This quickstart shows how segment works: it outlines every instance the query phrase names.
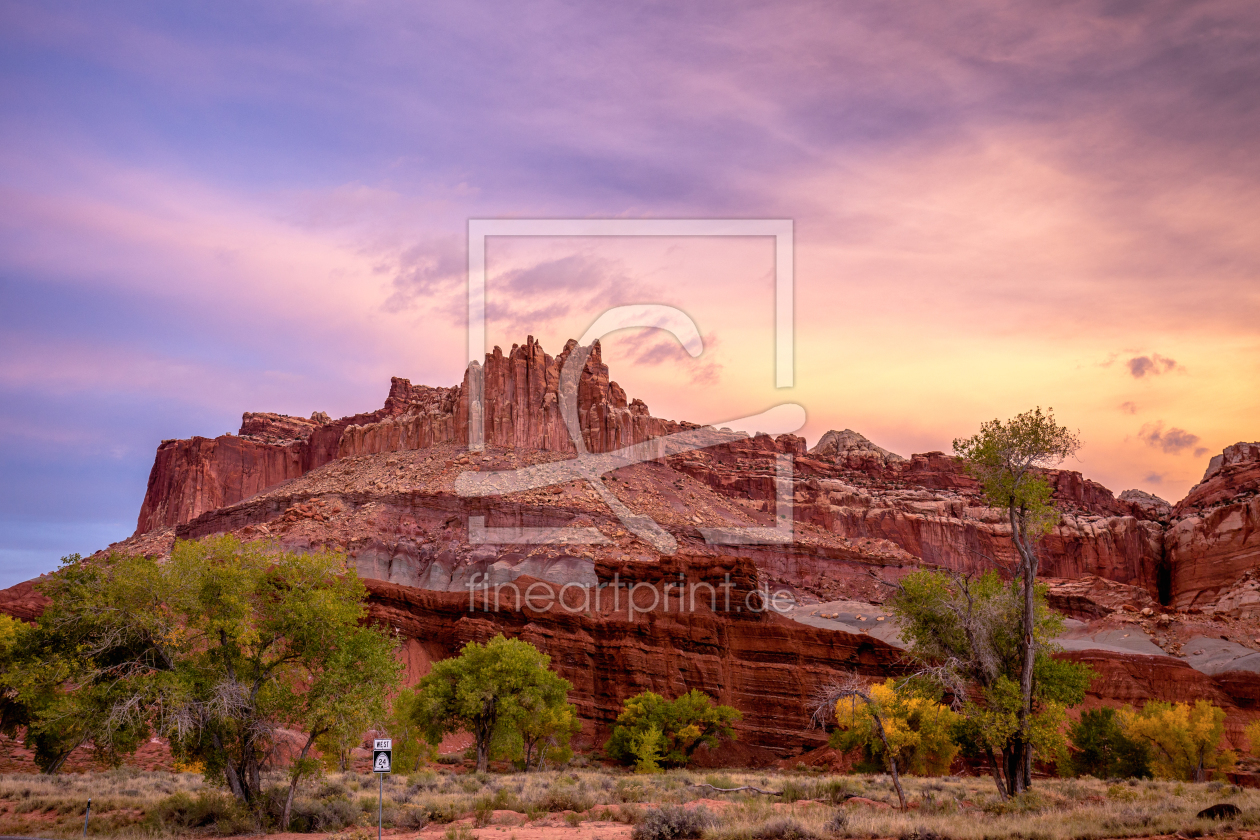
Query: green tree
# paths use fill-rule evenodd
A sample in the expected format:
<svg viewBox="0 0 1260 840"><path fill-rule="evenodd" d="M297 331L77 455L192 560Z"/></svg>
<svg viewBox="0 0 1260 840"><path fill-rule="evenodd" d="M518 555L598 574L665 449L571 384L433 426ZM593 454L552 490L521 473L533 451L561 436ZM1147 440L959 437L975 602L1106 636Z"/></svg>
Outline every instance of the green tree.
<svg viewBox="0 0 1260 840"><path fill-rule="evenodd" d="M1232 768L1236 758L1232 751L1221 749L1226 714L1224 710L1201 698L1192 704L1148 701L1141 710L1123 709L1119 714L1126 736L1150 744L1153 769L1158 777L1203 783L1212 773L1222 773Z"/></svg>
<svg viewBox="0 0 1260 840"><path fill-rule="evenodd" d="M544 704L527 710L511 729L511 744L504 752L509 757L520 762L525 771L566 764L572 757L571 738L580 731L580 724L575 707L571 704Z"/></svg>
<svg viewBox="0 0 1260 840"><path fill-rule="evenodd" d="M604 749L611 758L628 765L641 760L634 744L643 742L643 733L655 728L661 733L661 763L670 766L685 766L699 745L715 746L722 740L733 740L736 736L731 724L742 719L742 715L733 707L715 704L707 695L696 689L670 701L648 690L626 700Z"/></svg>
<svg viewBox="0 0 1260 840"><path fill-rule="evenodd" d="M1144 743L1130 738L1125 734L1115 708L1103 707L1098 709L1083 711L1079 721L1069 726L1069 738L1076 751L1072 759L1073 768L1078 775L1089 775L1099 778L1151 778L1148 751Z"/></svg>
<svg viewBox="0 0 1260 840"><path fill-rule="evenodd" d="M1033 710L1035 702L1036 623L1035 614L1035 592L1039 561L1036 544L1060 519L1052 500L1052 488L1042 472L1076 453L1080 446L1079 436L1056 423L1051 408L1044 415L1039 408L1019 415L1005 423L996 419L983 424L979 433L967 439L956 439L953 443L955 454L964 459L968 470L978 481L988 504L1006 510L1018 562L1015 573L1023 583L1023 609L1020 618L1023 651L1018 678L1021 704L1018 713L1018 725L1010 742L1012 792L1022 791L1031 784Z"/></svg>
<svg viewBox="0 0 1260 840"><path fill-rule="evenodd" d="M332 727L366 721L381 715L381 700L400 678L392 641L386 634L365 625L364 587L339 553L322 551L308 554L284 552L269 544L246 544L227 536L199 542L177 541L168 560L116 554L89 560L71 558L40 588L52 601L38 622L30 662L66 662L58 700L40 711L38 725L53 727L73 722L107 754L131 752L151 730L167 736L177 757L202 761L208 778L220 778L239 800L253 804L261 793L260 766L277 728L286 726L310 733L290 783L309 770L306 754L313 742Z"/></svg>
<svg viewBox="0 0 1260 840"><path fill-rule="evenodd" d="M1020 681L1024 651L1021 618L1024 605L1020 582L1004 582L995 571L974 576L919 570L903 578L888 605L901 622L901 634L923 677L934 680L952 695L964 718L957 727L957 740L988 759L1000 796L1017 794L1026 756L1034 752L1067 766L1066 742L1061 731L1066 719L1066 709L1081 702L1094 676L1089 666L1054 659L1052 639L1062 630L1063 619L1046 606L1044 585L1034 589L1033 633L1035 645L1032 714L1024 715Z"/></svg>
<svg viewBox="0 0 1260 840"><path fill-rule="evenodd" d="M446 733L470 730L475 738L478 772L487 771L493 741L503 744L531 713L565 705L570 684L549 670L550 658L526 642L498 635L485 644L470 642L463 647L460 655L435 663L431 672L419 682L413 716L429 743L437 745Z"/></svg>
<svg viewBox="0 0 1260 840"><path fill-rule="evenodd" d="M415 719L415 710L418 699L418 692L413 688L404 688L393 697L390 716L385 726L393 742L393 762L395 767L410 768L410 772L416 772L432 749L424 739L423 733Z"/></svg>
<svg viewBox="0 0 1260 840"><path fill-rule="evenodd" d="M634 758L635 772L646 774L653 774L661 772L662 751L665 741L663 734L660 728L654 724L644 729L638 730L629 736L629 748Z"/></svg>

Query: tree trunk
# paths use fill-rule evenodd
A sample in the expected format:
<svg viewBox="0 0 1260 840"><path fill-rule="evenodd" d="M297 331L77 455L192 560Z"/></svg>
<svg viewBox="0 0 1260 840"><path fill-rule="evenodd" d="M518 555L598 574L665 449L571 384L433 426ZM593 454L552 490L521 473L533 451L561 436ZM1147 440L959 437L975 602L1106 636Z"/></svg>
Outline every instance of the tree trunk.
<svg viewBox="0 0 1260 840"><path fill-rule="evenodd" d="M991 770L991 772L1001 800L1005 802L1008 798L1008 793L997 758L994 754L992 748L986 746L985 751Z"/></svg>
<svg viewBox="0 0 1260 840"><path fill-rule="evenodd" d="M475 726L476 756L476 772L488 772L488 759L490 739L493 730L493 726L483 721L478 721Z"/></svg>
<svg viewBox="0 0 1260 840"><path fill-rule="evenodd" d="M237 770L233 765L229 757L226 756L222 741L219 735L216 733L211 737L215 748L220 754L225 754L224 771L229 788L234 796L241 801L246 801L246 796L241 783Z"/></svg>
<svg viewBox="0 0 1260 840"><path fill-rule="evenodd" d="M1017 739L1019 758L1019 764L1013 768L1008 768L1008 782L1014 782L1012 793L1020 793L1029 786L1030 778L1031 754L1029 743L1030 720L1032 711L1033 677L1035 658L1034 626L1035 622L1035 584L1037 572L1037 560L1034 547L1028 543L1022 516L1018 513L1012 499L1009 512L1013 540L1020 556L1023 576L1023 653L1020 683L1021 701Z"/></svg>
<svg viewBox="0 0 1260 840"><path fill-rule="evenodd" d="M474 720L474 733L476 741L477 759L477 772L488 772L488 757L491 737L497 720L496 699L491 697L483 704L483 713Z"/></svg>
<svg viewBox="0 0 1260 840"><path fill-rule="evenodd" d="M883 721L869 697L863 696L873 719L878 736L883 744L886 760L895 790L899 798L900 806L903 811L907 808L904 792L900 782L895 755L891 749L883 725Z"/></svg>
<svg viewBox="0 0 1260 840"><path fill-rule="evenodd" d="M906 801L904 792L900 781L896 759L890 755L887 762L890 772L895 790L899 798L900 806L903 811L906 809Z"/></svg>
<svg viewBox="0 0 1260 840"><path fill-rule="evenodd" d="M281 832L287 832L291 816L292 805L295 797L295 793L301 777L302 763L309 749L316 739L318 733L313 730L306 743L302 749L294 766L291 782L283 810L279 828Z"/></svg>
<svg viewBox="0 0 1260 840"><path fill-rule="evenodd" d="M72 754L90 738L85 733L74 746L58 755L41 773L48 775L53 775L57 773Z"/></svg>

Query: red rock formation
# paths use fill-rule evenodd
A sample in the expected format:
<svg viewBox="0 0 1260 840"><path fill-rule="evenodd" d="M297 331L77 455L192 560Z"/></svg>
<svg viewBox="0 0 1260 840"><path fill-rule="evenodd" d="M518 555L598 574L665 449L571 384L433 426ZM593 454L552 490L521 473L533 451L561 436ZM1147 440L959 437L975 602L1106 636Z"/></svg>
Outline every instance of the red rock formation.
<svg viewBox="0 0 1260 840"><path fill-rule="evenodd" d="M38 579L20 583L0 591L0 612L28 622L34 622L42 613L49 601L46 597L35 589Z"/></svg>
<svg viewBox="0 0 1260 840"><path fill-rule="evenodd" d="M163 554L174 539L233 532L247 539L272 538L291 550L324 545L346 550L372 589L373 614L408 636L409 666L417 676L432 659L454 653L463 642L501 631L534 641L550 653L571 682L591 738L608 725L623 698L646 688L671 693L698 687L745 711L746 760L764 761L820 744L820 735L804 732L804 697L826 676L850 667L874 674L896 669L896 658L882 642L762 616L654 611L639 623L611 610L468 613L466 585L478 574L564 584L590 572L663 582L673 575L736 575L743 590L773 582L804 598L882 600L886 582L925 564L975 570L1014 560L1004 515L984 505L976 483L953 458L937 451L902 459L849 431L829 434L810 453L801 437L758 435L617 470L604 484L636 513L651 517L679 543L678 554L665 556L627 531L580 481L490 498L464 498L455 492L456 475L468 470L503 470L565 458L575 450L561 415L562 370L577 344L551 358L532 338L504 353L497 348L455 388L430 388L394 378L383 409L338 420L247 413L239 435L164 442L158 451L136 536L116 549ZM1065 516L1043 544L1043 574L1062 580L1057 597L1081 615L1101 615L1117 597L1143 607L1163 589L1185 605L1250 604L1260 475L1255 452L1243 446L1228 449L1201 485L1175 509L1142 493L1118 497L1074 471L1047 472ZM591 452L607 452L695 426L657 419L611 380L596 343L583 364L575 395L583 444ZM1231 727L1254 711L1238 698L1256 689L1245 673L1214 681L1178 663L1098 653L1107 678L1096 690L1113 703L1147 695L1176 700L1189 689L1230 703ZM787 544L720 546L706 545L699 528L774 525L776 455L792 453L794 538ZM598 530L607 543L587 547L471 544L469 517L482 515L489 527L583 527ZM484 417L485 452L468 453L468 417ZM34 610L15 592L13 610Z"/></svg>
<svg viewBox="0 0 1260 840"><path fill-rule="evenodd" d="M558 407L562 367L578 345L571 340L558 357L551 358L530 335L525 345L514 345L506 356L497 346L486 358L481 399L470 398L475 370L469 369L461 386L450 388L415 387L406 379L394 378L384 407L378 411L321 423L272 414L245 414L239 435L164 441L159 447L138 521L137 533L188 522L202 513L228 506L339 458L429 447L445 443L467 444L470 405L480 405L488 445L561 452L575 452ZM678 430L678 424L652 417L643 401L628 402L623 389L609 379L599 342L594 343L579 376L577 399L579 422L587 451L607 452Z"/></svg>
<svg viewBox="0 0 1260 840"><path fill-rule="evenodd" d="M1139 707L1151 699L1169 702L1193 702L1202 698L1226 710L1226 737L1231 747L1240 748L1246 745L1244 729L1249 722L1260 717L1260 709L1256 708L1255 690L1260 683L1260 675L1238 672L1212 677L1195 670L1183 661L1170 657L1148 656L1098 651L1081 651L1056 654L1057 658L1088 664L1097 673L1087 696L1085 707L1127 705Z"/></svg>
<svg viewBox="0 0 1260 840"><path fill-rule="evenodd" d="M1171 602L1175 607L1213 610L1219 597L1241 582L1248 571L1260 567L1260 443L1239 443L1227 448L1221 455L1214 457L1205 477L1172 511L1173 522L1165 538L1168 561L1171 567ZM1229 608L1236 614L1241 604Z"/></svg>
<svg viewBox="0 0 1260 840"><path fill-rule="evenodd" d="M616 573L622 583L650 583L659 588L683 573L689 582L707 581L720 586L727 574L734 583L728 613L720 590L714 612L703 589L693 612L671 611L659 607L630 619L623 589L618 610L614 610L612 589L604 589L590 611L573 612L554 606L541 610L517 609L508 592L500 592L501 611L483 610L481 599L471 612L468 593L443 593L368 580L374 617L419 642L429 660L450 656L469 640L483 640L501 632L530 642L552 657L553 668L575 686L570 695L586 725L587 742L602 742L625 699L647 689L673 697L695 687L745 713L737 729L753 763L766 763L825 743L825 734L808 728L808 700L815 688L841 668L873 676L899 672L900 651L875 638L812 628L772 614L735 610L756 584L756 568L746 561L683 555L658 564L598 564L599 580L610 581ZM645 589L639 589L639 602L650 603ZM524 589L533 579L521 578L517 583Z"/></svg>

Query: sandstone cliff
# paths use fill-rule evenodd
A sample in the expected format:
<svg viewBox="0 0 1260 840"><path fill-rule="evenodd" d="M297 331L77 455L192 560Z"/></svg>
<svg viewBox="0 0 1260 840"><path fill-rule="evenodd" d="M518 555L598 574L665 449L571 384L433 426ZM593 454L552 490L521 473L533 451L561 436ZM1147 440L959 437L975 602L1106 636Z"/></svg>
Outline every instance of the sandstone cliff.
<svg viewBox="0 0 1260 840"><path fill-rule="evenodd" d="M162 555L176 539L223 533L275 541L292 550L325 545L346 551L371 589L373 614L405 635L415 675L468 640L501 631L529 639L550 653L574 690L590 738L599 736L624 698L646 688L671 693L697 687L744 710L742 759L763 762L818 745L820 736L804 728L805 699L812 688L841 668L884 674L900 668L898 650L868 633L814 626L773 614L703 608L683 613L655 607L631 617L598 597L588 610L469 609L478 586L607 586L610 580L646 581L663 593L670 580L717 582L729 575L739 593L780 589L797 606L845 599L879 604L892 580L925 565L977 570L1013 562L1005 517L983 504L976 484L952 457L936 452L901 457L848 430L827 433L811 450L800 437L721 435L722 444L622 467L603 476L604 488L637 515L649 517L677 543L677 552L664 553L626 528L590 486L579 480L476 499L456 492L460 474L535 467L569 459L575 450L560 412L564 363L578 350L572 341L552 358L532 338L504 353L497 348L456 387L434 389L394 378L382 409L337 420L246 413L239 434L161 443L134 536L113 549ZM1043 544L1045 570L1057 607L1128 637L1124 622L1140 621L1157 645L1174 654L1186 639L1228 634L1231 645L1260 648L1257 489L1260 479L1260 444L1239 444L1215 459L1204 482L1176 506L1131 490L1119 496L1073 471L1048 472L1063 518ZM1253 715L1257 675L1237 670L1206 675L1169 656L1138 656L1101 649L1072 652L1103 664L1096 698L1110 702L1148 696L1205 696L1226 705L1232 733ZM599 454L697 426L655 418L612 380L596 343L574 382L583 447ZM776 525L776 456L793 455L791 539L777 544L716 545L704 536L711 528L765 528ZM599 536L593 544L488 543L472 526L475 517L487 528L586 528ZM27 587L0 608L26 617L38 614L38 598ZM1211 616L1172 622L1160 603L1232 617L1232 625ZM468 452L468 417L484 417L485 451Z"/></svg>

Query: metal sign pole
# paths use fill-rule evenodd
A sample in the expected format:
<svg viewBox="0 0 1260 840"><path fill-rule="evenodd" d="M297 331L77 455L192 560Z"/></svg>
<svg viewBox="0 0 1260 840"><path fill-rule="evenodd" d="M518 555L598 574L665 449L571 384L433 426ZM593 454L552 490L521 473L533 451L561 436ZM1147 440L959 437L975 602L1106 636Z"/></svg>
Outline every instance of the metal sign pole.
<svg viewBox="0 0 1260 840"><path fill-rule="evenodd" d="M86 838L88 826L88 822L90 815L91 798L89 798L87 802L87 806L85 814L85 820L83 832L83 837Z"/></svg>
<svg viewBox="0 0 1260 840"><path fill-rule="evenodd" d="M373 745L373 753L372 770L377 772L380 780L380 787L378 799L378 840L381 840L383 831L383 785L384 775L392 771L392 739L375 739Z"/></svg>

